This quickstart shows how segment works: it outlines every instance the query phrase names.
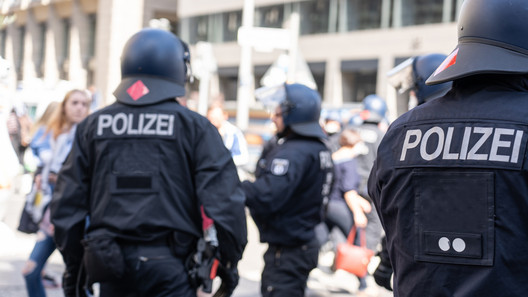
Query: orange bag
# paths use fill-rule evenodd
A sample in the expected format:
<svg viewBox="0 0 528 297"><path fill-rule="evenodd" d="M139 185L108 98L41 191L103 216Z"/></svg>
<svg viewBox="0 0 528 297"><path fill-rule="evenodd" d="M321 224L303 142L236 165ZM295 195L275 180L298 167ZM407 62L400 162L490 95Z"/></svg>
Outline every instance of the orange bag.
<svg viewBox="0 0 528 297"><path fill-rule="evenodd" d="M336 269L341 269L354 274L359 277L363 277L367 275L367 268L371 258L374 254L374 252L366 247L366 239L365 230L360 229L360 242L361 246L354 245L354 241L356 233L356 228L354 225L349 234L346 243L338 244L335 262Z"/></svg>

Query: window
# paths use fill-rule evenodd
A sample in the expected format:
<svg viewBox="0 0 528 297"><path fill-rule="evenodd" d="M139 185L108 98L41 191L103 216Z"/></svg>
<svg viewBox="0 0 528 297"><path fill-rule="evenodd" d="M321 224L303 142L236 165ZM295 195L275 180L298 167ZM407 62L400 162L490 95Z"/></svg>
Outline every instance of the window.
<svg viewBox="0 0 528 297"><path fill-rule="evenodd" d="M302 35L323 33L327 33L329 30L329 15L330 11L328 3L328 0L315 0L311 1L305 1L300 3L300 34Z"/></svg>
<svg viewBox="0 0 528 297"><path fill-rule="evenodd" d="M7 33L6 29L4 29L0 31L0 57L5 58L6 52L6 43Z"/></svg>
<svg viewBox="0 0 528 297"><path fill-rule="evenodd" d="M255 26L259 27L282 28L284 20L284 5L273 5L275 6L257 7L255 10Z"/></svg>
<svg viewBox="0 0 528 297"><path fill-rule="evenodd" d="M15 65L16 70L17 74L17 80L21 81L22 79L23 81L23 67L24 61L25 43L26 27L21 25L18 29L18 47L16 60Z"/></svg>
<svg viewBox="0 0 528 297"><path fill-rule="evenodd" d="M308 66L316 84L317 88L317 90L323 99L324 94L325 72L326 63L324 62L309 62Z"/></svg>
<svg viewBox="0 0 528 297"><path fill-rule="evenodd" d="M62 20L62 44L61 53L59 61L59 73L60 79L67 80L69 79L68 69L69 69L70 42L71 20L66 18Z"/></svg>
<svg viewBox="0 0 528 297"><path fill-rule="evenodd" d="M355 0L346 0L345 4L346 6L346 18L347 30L349 31L365 29L369 29L380 28L381 26L382 4L382 0L371 0L367 1Z"/></svg>
<svg viewBox="0 0 528 297"><path fill-rule="evenodd" d="M224 94L224 99L227 101L231 101L236 100L237 96L238 86L238 67L219 67L218 70L219 79L220 93Z"/></svg>
<svg viewBox="0 0 528 297"><path fill-rule="evenodd" d="M377 93L376 92L377 72L378 62L377 60L354 60L350 61L344 61L341 63L343 96L343 102L360 102L368 95Z"/></svg>
<svg viewBox="0 0 528 297"><path fill-rule="evenodd" d="M206 16L198 16L189 18L185 20L188 24L189 32L189 43L194 44L195 44L199 41L207 41L208 18L207 14Z"/></svg>
<svg viewBox="0 0 528 297"><path fill-rule="evenodd" d="M236 41L237 39L238 29L241 25L242 21L242 11L234 11L232 12L228 12L223 14L223 26L222 24L223 30L223 41L227 42L232 41Z"/></svg>
<svg viewBox="0 0 528 297"><path fill-rule="evenodd" d="M38 50L37 57L35 65L37 77L43 77L44 75L45 54L46 50L46 42L47 24L44 22L38 24Z"/></svg>
<svg viewBox="0 0 528 297"><path fill-rule="evenodd" d="M87 53L89 58L93 58L95 56L96 42L96 33L97 21L96 14L91 14L89 15L88 16L88 49Z"/></svg>
<svg viewBox="0 0 528 297"><path fill-rule="evenodd" d="M421 24L442 23L443 9L443 4L444 0L402 0L402 26L423 25Z"/></svg>

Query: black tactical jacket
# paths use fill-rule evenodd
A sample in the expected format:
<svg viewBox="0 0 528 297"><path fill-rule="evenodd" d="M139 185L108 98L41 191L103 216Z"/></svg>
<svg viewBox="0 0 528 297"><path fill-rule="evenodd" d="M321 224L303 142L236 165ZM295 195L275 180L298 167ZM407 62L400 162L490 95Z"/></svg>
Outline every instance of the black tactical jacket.
<svg viewBox="0 0 528 297"><path fill-rule="evenodd" d="M82 255L81 239L85 233L85 218L89 215L89 226L86 232L90 234L106 234L125 241L151 241L167 235L172 231L183 232L198 238L202 236L202 223L200 204L204 207L205 213L214 220L217 231L221 255L224 261L235 263L241 258L246 241L245 199L234 164L217 131L205 118L171 100L143 106L133 106L117 102L91 115L78 126L72 150L60 173L51 206L52 221L55 226L55 239L58 247L66 260L79 261Z"/></svg>
<svg viewBox="0 0 528 297"><path fill-rule="evenodd" d="M443 97L419 106L404 114L391 125L379 148L377 160L369 180L369 189L386 232L389 255L394 269L394 296L524 296L528 291L528 215L528 159L526 150L528 138L528 86L526 78L515 76L479 76L456 82L453 89Z"/></svg>

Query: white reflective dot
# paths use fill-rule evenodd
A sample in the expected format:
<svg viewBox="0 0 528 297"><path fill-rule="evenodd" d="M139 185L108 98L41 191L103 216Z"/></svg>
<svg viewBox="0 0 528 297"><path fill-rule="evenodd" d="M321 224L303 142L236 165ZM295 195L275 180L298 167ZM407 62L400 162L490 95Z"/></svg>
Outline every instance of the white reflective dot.
<svg viewBox="0 0 528 297"><path fill-rule="evenodd" d="M458 252L463 252L465 250L466 246L466 244L464 240L459 238L455 238L453 242L453 249Z"/></svg>
<svg viewBox="0 0 528 297"><path fill-rule="evenodd" d="M446 237L441 237L438 242L439 248L443 251L448 251L450 248L450 242L448 238Z"/></svg>

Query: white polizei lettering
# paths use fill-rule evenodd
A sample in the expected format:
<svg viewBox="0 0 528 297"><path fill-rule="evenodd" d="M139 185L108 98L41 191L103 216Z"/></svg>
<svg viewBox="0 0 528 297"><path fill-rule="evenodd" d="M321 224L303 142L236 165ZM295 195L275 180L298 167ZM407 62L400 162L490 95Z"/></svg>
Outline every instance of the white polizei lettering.
<svg viewBox="0 0 528 297"><path fill-rule="evenodd" d="M174 119L174 115L170 115L169 120L168 134L166 135L173 135Z"/></svg>
<svg viewBox="0 0 528 297"><path fill-rule="evenodd" d="M113 134L118 135L124 134L126 132L127 128L127 116L123 113L117 113L113 118L112 125L111 129L112 129ZM122 122L121 127L122 128L118 128L118 124L120 120Z"/></svg>
<svg viewBox="0 0 528 297"><path fill-rule="evenodd" d="M447 131L443 154L442 158L446 160L456 160L459 158L459 154L457 153L451 153L450 150L452 139L453 135L454 127L449 127Z"/></svg>
<svg viewBox="0 0 528 297"><path fill-rule="evenodd" d="M136 129L134 130L132 126L134 121L134 115L132 114L128 114L128 118L127 133L129 135L137 135L138 133L138 129Z"/></svg>
<svg viewBox="0 0 528 297"><path fill-rule="evenodd" d="M500 155L498 154L498 150L500 147L509 148L511 147L511 141L504 141L500 140L501 136L504 135L514 135L515 131L516 130L510 129L496 128L494 132L489 159L490 161L509 162L509 161L511 157L510 155Z"/></svg>
<svg viewBox="0 0 528 297"><path fill-rule="evenodd" d="M165 114L159 114L157 118L156 129L156 135L167 135L168 129L169 119L169 115Z"/></svg>
<svg viewBox="0 0 528 297"><path fill-rule="evenodd" d="M437 158L442 152L443 147L444 143L444 131L439 127L433 127L425 132L424 136L423 136L420 148L420 154L423 159L428 161ZM438 136L438 143L437 147L433 153L431 154L427 153L427 145L429 138L432 134L437 134Z"/></svg>
<svg viewBox="0 0 528 297"><path fill-rule="evenodd" d="M152 129L156 120L157 116L157 114L145 114L145 119L148 120L145 125L143 129L143 134L146 135L155 135L156 133L157 132L153 129Z"/></svg>
<svg viewBox="0 0 528 297"><path fill-rule="evenodd" d="M115 135L148 135L171 136L174 132L174 115L164 114L154 114L150 113L137 115L130 113L127 114L123 113L118 113L114 115L106 114L100 115L98 119L97 135L101 136L105 133L105 129L110 129L111 133Z"/></svg>
<svg viewBox="0 0 528 297"><path fill-rule="evenodd" d="M467 154L468 150L470 137L472 128L470 127L465 127L464 131L464 135L463 137L461 150L460 155L460 160L464 160L467 158Z"/></svg>
<svg viewBox="0 0 528 297"><path fill-rule="evenodd" d="M421 130L417 129L412 129L414 130L408 130L406 134L404 142L400 159L400 161L404 161L406 157L406 154L407 150L417 147L420 142L422 134ZM415 136L415 140L412 142L410 142L411 137Z"/></svg>
<svg viewBox="0 0 528 297"><path fill-rule="evenodd" d="M98 118L97 135L99 135L99 136L103 134L103 129L110 127L112 123L112 116L107 114L101 114Z"/></svg>
<svg viewBox="0 0 528 297"><path fill-rule="evenodd" d="M138 126L138 134L141 135L143 134L144 115L142 112L140 115L139 113Z"/></svg>
<svg viewBox="0 0 528 297"><path fill-rule="evenodd" d="M473 127L443 127L435 126L423 131L419 129L413 129L407 130L403 143L400 157L400 161L405 161L412 151L411 159L415 160L418 158L428 162L436 159L447 160L460 160L487 161L508 163L518 163L523 145L523 141L524 131L511 128ZM457 150L460 144L460 151Z"/></svg>
<svg viewBox="0 0 528 297"><path fill-rule="evenodd" d="M520 150L521 142L523 135L523 131L521 130L517 130L513 146L511 158L510 162L512 163L516 163L518 162L519 152Z"/></svg>
<svg viewBox="0 0 528 297"><path fill-rule="evenodd" d="M487 160L489 155L485 154L477 154L477 151L481 148L488 138L492 135L493 131L493 128L489 127L474 127L473 132L476 133L482 134L482 136L469 151L467 158L469 160Z"/></svg>

